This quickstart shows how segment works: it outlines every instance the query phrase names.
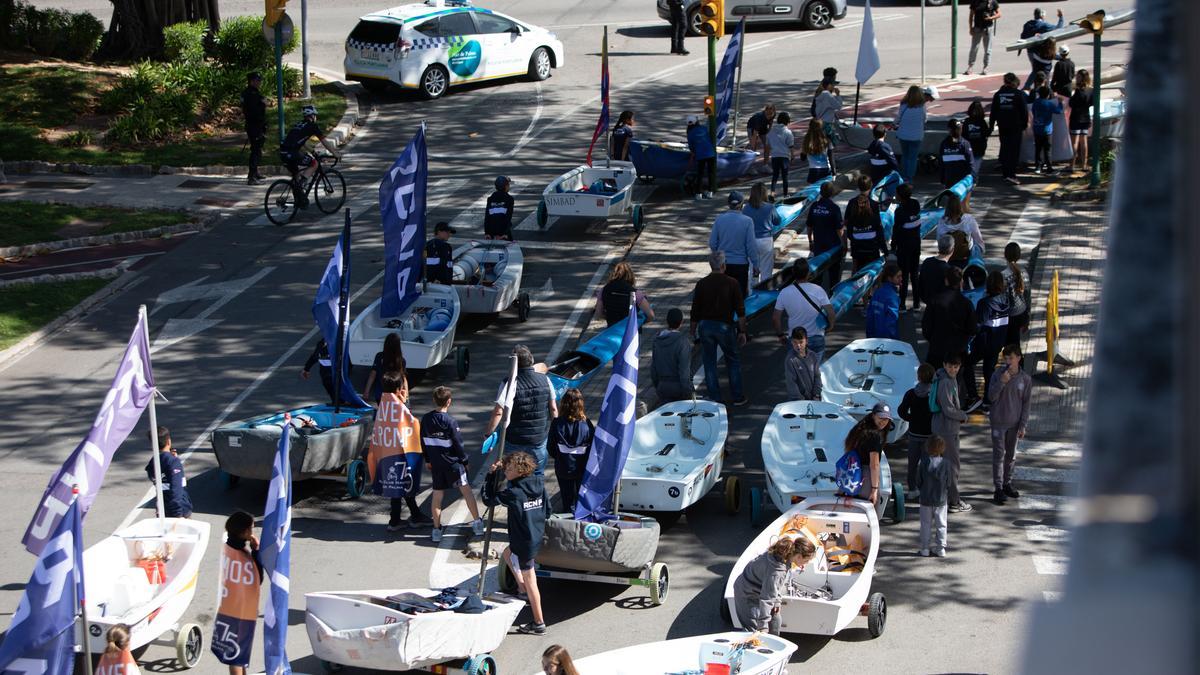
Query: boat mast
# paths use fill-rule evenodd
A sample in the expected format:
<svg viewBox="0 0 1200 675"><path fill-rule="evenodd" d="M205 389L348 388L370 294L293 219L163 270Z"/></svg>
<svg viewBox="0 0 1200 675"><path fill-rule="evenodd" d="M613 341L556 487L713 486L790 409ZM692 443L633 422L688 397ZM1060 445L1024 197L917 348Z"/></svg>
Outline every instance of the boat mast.
<svg viewBox="0 0 1200 675"><path fill-rule="evenodd" d="M348 207L345 211L345 222L341 236L342 252L342 268L339 281L339 299L337 323L337 331L332 359L334 370L334 386L333 401L336 414L340 413L341 392L344 369L344 349L349 293L350 259L350 238L351 214Z"/></svg>
<svg viewBox="0 0 1200 675"><path fill-rule="evenodd" d="M148 407L149 413L150 436L152 445L152 459L154 470L154 477L156 497L156 508L161 530L165 535L165 510L162 485L160 451L155 403L155 399L158 394L157 388L153 386ZM146 345L150 343L146 305L139 305L139 322L145 334Z"/></svg>

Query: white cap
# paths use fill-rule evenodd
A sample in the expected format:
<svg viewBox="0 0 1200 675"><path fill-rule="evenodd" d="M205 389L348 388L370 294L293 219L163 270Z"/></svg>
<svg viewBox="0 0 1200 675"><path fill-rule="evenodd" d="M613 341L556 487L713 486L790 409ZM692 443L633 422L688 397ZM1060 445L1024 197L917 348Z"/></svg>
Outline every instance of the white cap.
<svg viewBox="0 0 1200 675"><path fill-rule="evenodd" d="M692 114L687 116L686 120L689 125L697 123L700 121L700 115Z"/></svg>
<svg viewBox="0 0 1200 675"><path fill-rule="evenodd" d="M940 98L938 91L933 85L927 85L922 88L922 92L927 96L934 100L936 100Z"/></svg>
<svg viewBox="0 0 1200 675"><path fill-rule="evenodd" d="M1058 49L1058 53L1065 56L1070 53L1070 49L1068 45L1060 45Z"/></svg>

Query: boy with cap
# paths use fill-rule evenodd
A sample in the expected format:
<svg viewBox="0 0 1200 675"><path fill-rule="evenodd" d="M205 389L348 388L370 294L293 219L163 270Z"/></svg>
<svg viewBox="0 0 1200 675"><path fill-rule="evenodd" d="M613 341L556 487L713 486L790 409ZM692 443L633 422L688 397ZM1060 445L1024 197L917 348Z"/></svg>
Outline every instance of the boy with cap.
<svg viewBox="0 0 1200 675"><path fill-rule="evenodd" d="M433 283L451 284L453 274L453 249L448 242L451 235L457 232L444 221L436 223L435 230L435 236L425 244L425 276L426 280Z"/></svg>
<svg viewBox="0 0 1200 675"><path fill-rule="evenodd" d="M515 203L514 199L509 193L511 186L511 180L505 176L498 176L495 181L495 190L492 195L488 197L485 206L484 227L485 239L501 239L512 241L512 217Z"/></svg>

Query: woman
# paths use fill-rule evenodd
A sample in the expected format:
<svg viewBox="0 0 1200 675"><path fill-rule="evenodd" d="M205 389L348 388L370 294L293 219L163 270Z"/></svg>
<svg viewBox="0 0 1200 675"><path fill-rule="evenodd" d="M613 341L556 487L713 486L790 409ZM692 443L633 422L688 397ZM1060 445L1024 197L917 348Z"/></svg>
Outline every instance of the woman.
<svg viewBox="0 0 1200 675"><path fill-rule="evenodd" d="M801 161L807 161L809 168L807 183L812 184L831 174L829 158L830 142L825 132L823 122L819 119L811 119L802 144Z"/></svg>
<svg viewBox="0 0 1200 675"><path fill-rule="evenodd" d="M560 488L563 513L573 513L589 458L595 430L593 423L587 418L582 394L576 388L566 389L560 404L560 413L551 423L547 447L549 456L554 459L555 474Z"/></svg>
<svg viewBox="0 0 1200 675"><path fill-rule="evenodd" d="M978 183L984 154L987 148L988 140L991 132L981 99L977 98L971 102L967 112L967 119L963 122L962 135L971 145L973 160L973 173Z"/></svg>
<svg viewBox="0 0 1200 675"><path fill-rule="evenodd" d="M409 391L406 373L406 364L403 356L401 339L399 333L390 333L385 338L382 351L375 355L371 370L366 381L364 400L378 404L382 395L382 375L389 372L395 372L400 374L401 386L398 392L401 401L407 405Z"/></svg>
<svg viewBox="0 0 1200 675"><path fill-rule="evenodd" d="M544 675L579 675L579 671L575 667L571 658L565 647L558 645L552 645L543 652L542 659L542 667Z"/></svg>
<svg viewBox="0 0 1200 675"><path fill-rule="evenodd" d="M612 150L611 155L612 159L622 161L628 161L631 146L634 135L635 120L633 111L626 110L621 113L611 133Z"/></svg>
<svg viewBox="0 0 1200 675"><path fill-rule="evenodd" d="M1029 321L1029 308L1026 299L1027 282L1025 273L1018 264L1021 257L1021 249L1019 243L1011 242L1006 245L1004 252L1006 266L1002 271L1010 308L1009 320L1004 345L1020 344L1022 334L1026 331Z"/></svg>
<svg viewBox="0 0 1200 675"><path fill-rule="evenodd" d="M901 147L901 173L906 182L911 182L916 173L926 120L925 94L919 86L913 85L908 90L900 105L895 121L896 135Z"/></svg>
<svg viewBox="0 0 1200 675"><path fill-rule="evenodd" d="M882 225L879 204L870 199L872 185L870 177L866 175L860 175L856 183L859 194L847 204L844 216L844 228L846 249L850 251L853 263L853 273L887 254L887 244Z"/></svg>
<svg viewBox="0 0 1200 675"><path fill-rule="evenodd" d="M791 538L783 537L771 544L768 550L749 562L734 583L735 612L743 628L758 631L768 631L772 634L780 635L778 616L783 598L787 591L787 582L792 566L801 568L814 558L816 551L814 544L806 537Z"/></svg>
<svg viewBox="0 0 1200 675"><path fill-rule="evenodd" d="M773 228L779 224L780 218L773 205L768 201L766 186L761 182L756 182L751 188L749 200L742 208L742 213L750 218L754 223L754 230L757 259L754 267L760 272L754 282L759 283L772 276L774 263L774 235Z"/></svg>
<svg viewBox="0 0 1200 675"><path fill-rule="evenodd" d="M1074 151L1068 170L1073 175L1077 162L1081 170L1088 170L1089 134L1091 127L1091 110L1093 94L1091 86L1091 77L1088 70L1079 70L1075 75L1074 89L1068 101L1069 111L1068 127Z"/></svg>
<svg viewBox="0 0 1200 675"><path fill-rule="evenodd" d="M972 254L976 253L981 256L984 254L984 243L978 223L971 214L967 213L964 205L957 195L949 193L942 218L938 222L936 229L936 237L940 238L946 234L961 233L955 236L956 242L954 250L949 261L960 268L964 268Z"/></svg>
<svg viewBox="0 0 1200 675"><path fill-rule="evenodd" d="M783 191L781 196L787 196L789 189L788 177L795 144L793 132L787 126L790 122L790 115L786 112L780 112L776 121L770 128L766 137L766 143L772 169L771 198L774 199L776 185L782 179Z"/></svg>
<svg viewBox="0 0 1200 675"><path fill-rule="evenodd" d="M593 318L597 313L604 317L609 327L628 317L630 295L635 297L637 307L645 314L648 320L654 320L654 314L645 294L636 288L636 280L631 267L627 262L622 261L615 265L606 284L595 292L596 301L593 311Z"/></svg>
<svg viewBox="0 0 1200 675"><path fill-rule="evenodd" d="M986 296L979 300L976 309L978 331L973 341L971 358L980 358L985 377L984 388L984 406L990 405L987 395L989 382L998 360L1000 352L1006 344L1011 308L1003 273L999 270L993 270L988 274L986 284Z"/></svg>
<svg viewBox="0 0 1200 675"><path fill-rule="evenodd" d="M880 466L886 432L893 424L889 406L883 403L876 403L871 412L865 416L850 430L845 440L844 449L845 453L856 453L863 468L862 483L856 496L877 505L879 501L879 492L881 484Z"/></svg>
<svg viewBox="0 0 1200 675"><path fill-rule="evenodd" d="M140 675L140 671L129 647L130 635L130 630L127 624L116 624L109 629L106 636L107 645L95 669L95 675Z"/></svg>

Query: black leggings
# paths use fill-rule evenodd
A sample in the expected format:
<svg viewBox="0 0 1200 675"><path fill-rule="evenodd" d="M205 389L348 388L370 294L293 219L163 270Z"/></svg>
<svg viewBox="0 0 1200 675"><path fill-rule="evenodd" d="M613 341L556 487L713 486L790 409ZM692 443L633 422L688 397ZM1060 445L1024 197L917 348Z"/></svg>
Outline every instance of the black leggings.
<svg viewBox="0 0 1200 675"><path fill-rule="evenodd" d="M1035 168L1051 166L1051 136L1034 133L1035 149Z"/></svg>
<svg viewBox="0 0 1200 675"><path fill-rule="evenodd" d="M700 190L702 185L708 185L706 192L715 192L716 188L715 182L713 178L716 158L707 158L696 162L697 177L696 182L697 190Z"/></svg>
<svg viewBox="0 0 1200 675"><path fill-rule="evenodd" d="M790 166L790 159L786 157L776 157L771 159L772 172L771 193L775 191L777 181L782 178L783 191L785 195L788 191L788 178Z"/></svg>
<svg viewBox="0 0 1200 675"><path fill-rule="evenodd" d="M902 247L897 249L897 261L903 275L900 290L900 305L903 309L906 305L908 289L911 284L913 295L912 309L917 309L920 303L918 292L918 271L920 263L920 250L919 245L911 251Z"/></svg>

